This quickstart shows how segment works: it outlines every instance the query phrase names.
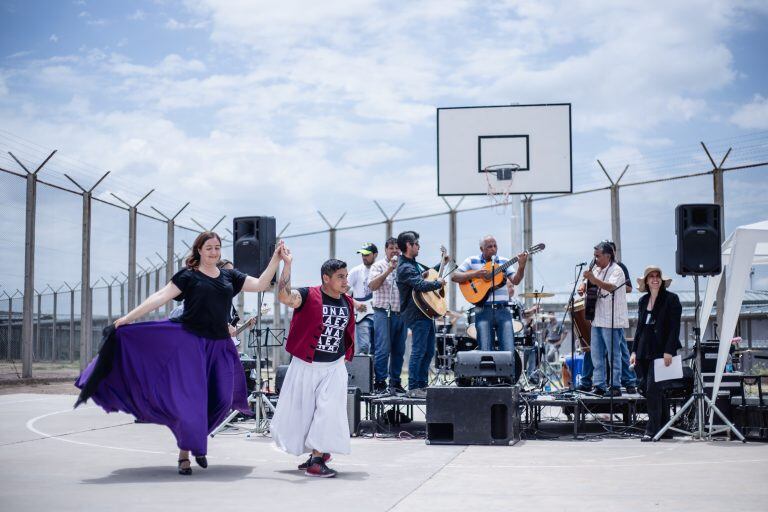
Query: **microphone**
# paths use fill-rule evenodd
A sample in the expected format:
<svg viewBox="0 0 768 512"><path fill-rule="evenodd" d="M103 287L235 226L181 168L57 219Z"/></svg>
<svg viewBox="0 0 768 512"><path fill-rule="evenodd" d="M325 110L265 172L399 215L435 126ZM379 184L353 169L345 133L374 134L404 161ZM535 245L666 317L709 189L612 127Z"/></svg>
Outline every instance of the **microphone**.
<svg viewBox="0 0 768 512"><path fill-rule="evenodd" d="M579 262L581 263L577 263L575 266L579 267L583 267L587 265L587 262Z"/></svg>

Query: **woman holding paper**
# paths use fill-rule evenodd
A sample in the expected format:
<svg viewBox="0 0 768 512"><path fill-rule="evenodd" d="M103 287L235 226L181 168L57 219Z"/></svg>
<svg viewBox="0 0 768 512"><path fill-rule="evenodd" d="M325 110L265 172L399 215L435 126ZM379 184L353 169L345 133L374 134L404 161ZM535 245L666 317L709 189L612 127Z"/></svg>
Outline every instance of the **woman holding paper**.
<svg viewBox="0 0 768 512"><path fill-rule="evenodd" d="M668 420L668 408L663 407L663 392L668 381L656 382L654 371L654 360L663 359L664 366L670 366L674 355L681 346L679 340L682 308L678 296L667 290L673 279L663 276L661 268L657 266L647 266L642 278L637 278L639 292L648 292L640 298L638 304L638 321L635 337L635 349L630 358L630 365L637 365L639 375L645 375L646 398L649 418L644 437L640 440L644 442L650 441Z"/></svg>

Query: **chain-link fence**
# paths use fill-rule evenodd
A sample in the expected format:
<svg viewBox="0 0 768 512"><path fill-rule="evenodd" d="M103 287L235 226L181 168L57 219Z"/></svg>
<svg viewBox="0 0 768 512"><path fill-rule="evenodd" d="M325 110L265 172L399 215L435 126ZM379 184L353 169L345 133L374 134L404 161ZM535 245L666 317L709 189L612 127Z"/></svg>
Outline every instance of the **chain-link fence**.
<svg viewBox="0 0 768 512"><path fill-rule="evenodd" d="M153 204L139 185L116 180L114 186L127 189L102 192L113 179L77 162L55 155L51 159L42 148L0 136L0 207L3 211L0 229L4 235L0 276L0 378L37 375L52 367L75 375L82 365L81 350L88 360L97 351L101 329L165 285L169 279L167 259L171 248L173 271L179 269L197 233L223 220L219 212L186 210L179 199L163 196ZM440 245L446 245L459 263L466 256L476 253L479 237L493 233L509 254L522 249L527 243L545 241L549 248L533 258L524 289L543 288L557 295L544 305L554 311L562 307L573 281L572 263L588 258L597 239L615 237L623 262L638 273L648 262L636 256L642 249L659 255L653 262L674 269L675 230L651 231L646 226L669 219L676 203L721 201L725 209L726 229L763 219L768 194L745 194L745 188L754 187L768 160L768 132L712 142L701 148L680 148L662 151L631 164L629 172L616 182L609 171L624 168L621 162L603 162L610 184L585 181L573 194L515 197L506 205L494 206L482 198L451 199L437 210L434 201L408 200L407 184L403 184L403 203L387 214L377 201L370 209L334 217L321 214L315 220L295 219L282 223L283 235L295 255L293 286L318 283L320 263L332 255L350 260L363 242L372 241L382 249L386 236L407 229L422 233L421 260L437 260ZM30 263L25 244L30 219L34 220L34 281L28 299L28 340L24 336L24 305L25 271ZM760 324L768 315L750 316L749 340L768 338ZM219 223L217 230L225 235L223 256L231 259L231 232ZM451 285L448 296L452 307L459 309L468 305ZM88 275L90 296L83 316L82 275ZM266 314L267 321L277 317L284 328L288 312L283 309ZM147 319L163 319L171 306L151 313ZM690 279L676 278L678 289L691 289ZM279 308L271 294L265 294L263 303ZM85 238L90 246L89 257L83 258L82 243ZM258 306L249 298L245 309L255 312ZM130 247L135 246L135 265L131 268ZM80 330L85 317L90 323L85 335ZM30 359L25 361L24 342L30 347ZM131 230L131 218L135 216L135 230ZM183 210L186 221L176 218ZM709 155L727 155L716 160ZM151 199L160 193L148 192Z"/></svg>

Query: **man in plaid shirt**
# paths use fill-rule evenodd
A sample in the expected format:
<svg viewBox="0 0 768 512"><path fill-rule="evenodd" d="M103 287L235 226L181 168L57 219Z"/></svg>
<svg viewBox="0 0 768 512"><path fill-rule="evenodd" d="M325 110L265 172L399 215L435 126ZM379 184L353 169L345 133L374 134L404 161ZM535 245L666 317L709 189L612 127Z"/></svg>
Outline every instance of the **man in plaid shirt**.
<svg viewBox="0 0 768 512"><path fill-rule="evenodd" d="M397 239L390 237L385 243L385 257L374 263L370 268L369 281L369 286L373 293L375 352L374 365L375 377L374 392L380 394L386 393L404 395L405 391L401 384L401 374L404 358L407 330L400 316L400 305L399 292L396 281L396 269L400 252L397 245ZM387 376L389 376L389 388L387 388Z"/></svg>

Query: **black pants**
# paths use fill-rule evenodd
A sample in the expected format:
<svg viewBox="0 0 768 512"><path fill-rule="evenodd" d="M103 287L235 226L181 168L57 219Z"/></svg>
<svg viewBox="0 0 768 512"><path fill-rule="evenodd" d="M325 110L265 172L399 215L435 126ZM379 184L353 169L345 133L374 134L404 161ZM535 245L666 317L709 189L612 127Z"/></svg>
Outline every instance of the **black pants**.
<svg viewBox="0 0 768 512"><path fill-rule="evenodd" d="M669 420L669 405L664 397L664 392L667 387L667 381L655 383L654 368L653 360L638 361L640 372L645 378L644 388L645 388L646 405L649 418L646 427L646 435L654 436Z"/></svg>

